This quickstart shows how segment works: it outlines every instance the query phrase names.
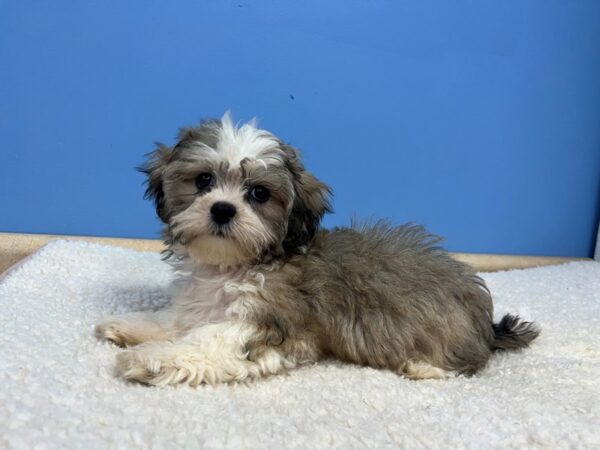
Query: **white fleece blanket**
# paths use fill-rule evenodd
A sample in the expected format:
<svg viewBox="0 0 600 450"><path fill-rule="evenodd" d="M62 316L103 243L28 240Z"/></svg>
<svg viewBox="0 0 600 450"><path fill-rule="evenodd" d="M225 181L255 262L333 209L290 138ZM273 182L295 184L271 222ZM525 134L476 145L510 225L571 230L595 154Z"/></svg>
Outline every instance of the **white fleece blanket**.
<svg viewBox="0 0 600 450"><path fill-rule="evenodd" d="M510 311L538 321L544 332L531 348L520 353L495 355L488 367L475 377L436 381L410 381L388 372L331 362L308 367L252 384L214 387L157 389L125 383L113 376L114 357L120 350L111 344L98 342L93 335L93 324L108 314L160 306L165 300L163 292L170 278L170 269L157 255L79 242L58 241L47 245L0 281L0 448L275 448L510 448L600 448L600 262L587 262L483 275L494 295L497 317Z"/></svg>

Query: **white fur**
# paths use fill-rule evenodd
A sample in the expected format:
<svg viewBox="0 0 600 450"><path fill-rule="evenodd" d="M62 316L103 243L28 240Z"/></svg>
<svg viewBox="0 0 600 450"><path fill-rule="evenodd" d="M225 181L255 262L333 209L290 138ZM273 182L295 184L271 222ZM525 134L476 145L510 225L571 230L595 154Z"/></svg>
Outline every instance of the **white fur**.
<svg viewBox="0 0 600 450"><path fill-rule="evenodd" d="M227 320L234 317L241 317L244 313L244 303L249 304L253 301L251 295L256 292L256 285L251 283L246 267L234 270L222 271L213 266L199 265L189 262L186 266L180 269L180 275L172 287L173 302L172 306L177 317L176 323L179 328L188 330L194 327L209 323L215 323Z"/></svg>
<svg viewBox="0 0 600 450"><path fill-rule="evenodd" d="M228 110L223 116L221 122L220 137L216 151L227 159L231 167L238 166L243 159L258 159L262 154L271 150L275 150L280 146L278 141L270 132L256 128L257 122L255 118L239 127L232 122L231 116Z"/></svg>
<svg viewBox="0 0 600 450"><path fill-rule="evenodd" d="M181 339L171 342L149 342L117 355L117 372L126 379L159 386L182 384L193 386L203 383L212 384L245 380L279 372L285 368L291 368L295 365L273 349L254 362L247 358L246 344L256 331L255 327L244 321L226 321L196 328Z"/></svg>

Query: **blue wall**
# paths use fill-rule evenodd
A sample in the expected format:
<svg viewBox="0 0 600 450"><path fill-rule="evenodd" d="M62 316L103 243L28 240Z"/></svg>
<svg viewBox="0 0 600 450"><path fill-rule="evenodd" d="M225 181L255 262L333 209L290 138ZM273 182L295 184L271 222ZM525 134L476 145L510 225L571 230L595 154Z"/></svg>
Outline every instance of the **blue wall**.
<svg viewBox="0 0 600 450"><path fill-rule="evenodd" d="M159 229L152 206L142 200L142 176L133 170L156 140L172 142L178 128L231 109L238 120L259 116L261 125L303 149L308 166L334 187L336 214L325 220L328 226L348 223L349 216L390 216L395 222L416 221L447 237L447 248L459 251L591 256L600 206L600 4L597 0L409 1L374 0L252 1L32 1L0 0L0 225L1 231L155 237Z"/></svg>

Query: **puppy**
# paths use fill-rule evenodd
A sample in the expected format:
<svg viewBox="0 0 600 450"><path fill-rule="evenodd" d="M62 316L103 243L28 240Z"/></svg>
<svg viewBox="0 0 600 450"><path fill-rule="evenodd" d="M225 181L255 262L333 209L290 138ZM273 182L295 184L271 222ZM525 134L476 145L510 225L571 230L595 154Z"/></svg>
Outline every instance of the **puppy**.
<svg viewBox="0 0 600 450"><path fill-rule="evenodd" d="M321 217L330 210L330 188L304 169L297 151L268 132L257 128L254 121L237 127L226 113L220 120L206 120L197 127L182 130L174 148L159 144L142 170L149 176L146 195L154 201L157 214L165 225L163 233L168 257L177 274L170 307L158 312L143 312L109 318L95 327L98 337L128 348L117 356L117 371L124 379L159 386L243 381L278 373L329 357L356 364L387 369L410 379L445 378L460 374L471 375L482 369L495 350L516 350L527 346L540 333L534 325L507 314L498 324L493 323L491 296L482 280L435 245L440 240L414 224L393 227L384 222L319 231Z"/></svg>

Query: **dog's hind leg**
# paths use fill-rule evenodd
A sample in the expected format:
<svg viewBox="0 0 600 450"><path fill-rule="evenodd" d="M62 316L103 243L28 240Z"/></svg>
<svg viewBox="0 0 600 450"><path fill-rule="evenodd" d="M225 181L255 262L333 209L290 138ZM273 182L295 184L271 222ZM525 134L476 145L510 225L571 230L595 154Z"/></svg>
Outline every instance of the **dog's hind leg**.
<svg viewBox="0 0 600 450"><path fill-rule="evenodd" d="M428 363L420 361L415 362L413 361L407 361L398 373L406 378L414 380L427 379L446 379L456 376L455 372L445 370L434 366Z"/></svg>

